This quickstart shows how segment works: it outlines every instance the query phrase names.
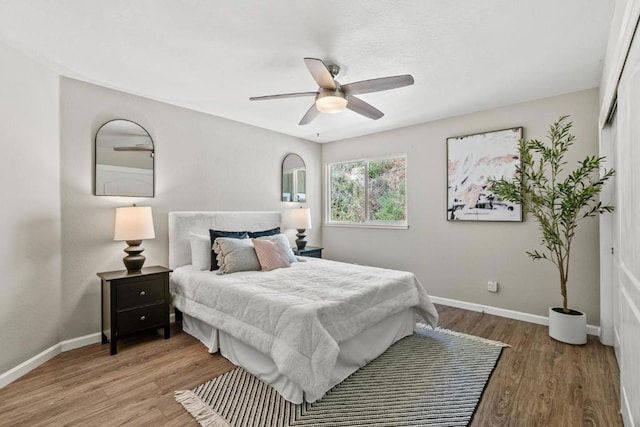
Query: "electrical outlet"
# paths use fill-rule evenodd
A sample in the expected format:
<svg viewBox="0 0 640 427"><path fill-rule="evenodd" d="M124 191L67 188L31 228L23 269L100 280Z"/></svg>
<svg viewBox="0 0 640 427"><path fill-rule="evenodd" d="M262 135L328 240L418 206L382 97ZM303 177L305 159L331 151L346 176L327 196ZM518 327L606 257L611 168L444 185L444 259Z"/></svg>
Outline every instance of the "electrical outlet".
<svg viewBox="0 0 640 427"><path fill-rule="evenodd" d="M488 281L488 291L491 292L498 292L498 282L496 281Z"/></svg>

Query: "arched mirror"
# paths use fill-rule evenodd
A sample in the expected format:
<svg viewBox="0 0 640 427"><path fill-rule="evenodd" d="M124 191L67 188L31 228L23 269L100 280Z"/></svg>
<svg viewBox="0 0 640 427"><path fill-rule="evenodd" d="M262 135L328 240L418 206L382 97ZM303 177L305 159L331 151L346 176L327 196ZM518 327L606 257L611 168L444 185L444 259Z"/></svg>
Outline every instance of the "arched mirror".
<svg viewBox="0 0 640 427"><path fill-rule="evenodd" d="M305 164L301 157L296 154L288 154L284 159L282 165L282 201L287 202L306 202L306 169Z"/></svg>
<svg viewBox="0 0 640 427"><path fill-rule="evenodd" d="M95 139L95 195L102 196L117 196L154 197L154 145L150 135L143 127L131 121L118 119L107 122L98 129Z"/></svg>

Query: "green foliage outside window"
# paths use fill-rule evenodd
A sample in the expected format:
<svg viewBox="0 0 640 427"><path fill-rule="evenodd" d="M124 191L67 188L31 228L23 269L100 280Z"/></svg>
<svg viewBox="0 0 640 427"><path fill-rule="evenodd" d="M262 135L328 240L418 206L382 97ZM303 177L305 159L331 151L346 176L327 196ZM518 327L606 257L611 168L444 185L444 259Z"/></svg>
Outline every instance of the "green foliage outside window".
<svg viewBox="0 0 640 427"><path fill-rule="evenodd" d="M330 166L331 206L331 221L344 222L364 222L365 214L365 174L365 163L361 161L335 164Z"/></svg>
<svg viewBox="0 0 640 427"><path fill-rule="evenodd" d="M332 164L329 169L330 177L330 221L335 222L361 223L386 221L391 222L397 222L406 221L406 158L396 158L373 161L356 161Z"/></svg>

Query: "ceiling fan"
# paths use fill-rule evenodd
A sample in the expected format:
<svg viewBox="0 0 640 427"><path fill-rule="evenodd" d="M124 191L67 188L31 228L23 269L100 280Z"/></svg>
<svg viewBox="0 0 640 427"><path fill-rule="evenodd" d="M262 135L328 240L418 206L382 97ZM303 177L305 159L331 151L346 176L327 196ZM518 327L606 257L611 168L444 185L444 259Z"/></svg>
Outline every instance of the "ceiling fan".
<svg viewBox="0 0 640 427"><path fill-rule="evenodd" d="M366 117L376 120L382 117L384 113L354 95L376 92L412 85L415 81L411 75L404 75L385 77L360 81L342 85L335 80L341 68L336 65L326 65L322 60L315 58L304 58L306 66L319 86L317 92L304 92L252 97L251 101L310 96L315 96L315 102L301 119L299 125L307 125L321 113L337 113L349 109Z"/></svg>

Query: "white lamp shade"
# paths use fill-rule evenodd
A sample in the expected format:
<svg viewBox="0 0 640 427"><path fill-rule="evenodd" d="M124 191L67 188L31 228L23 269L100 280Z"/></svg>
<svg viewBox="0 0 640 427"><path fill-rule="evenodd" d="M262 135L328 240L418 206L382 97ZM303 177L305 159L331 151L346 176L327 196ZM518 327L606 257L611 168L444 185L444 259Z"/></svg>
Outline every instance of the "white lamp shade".
<svg viewBox="0 0 640 427"><path fill-rule="evenodd" d="M288 217L285 225L288 227L298 229L311 229L312 227L310 211L310 208L298 208L296 209L292 209L288 211Z"/></svg>
<svg viewBox="0 0 640 427"><path fill-rule="evenodd" d="M155 237L151 207L140 207L134 206L132 207L124 207L116 208L114 235L114 240L119 241L132 241L156 238Z"/></svg>

